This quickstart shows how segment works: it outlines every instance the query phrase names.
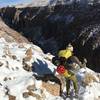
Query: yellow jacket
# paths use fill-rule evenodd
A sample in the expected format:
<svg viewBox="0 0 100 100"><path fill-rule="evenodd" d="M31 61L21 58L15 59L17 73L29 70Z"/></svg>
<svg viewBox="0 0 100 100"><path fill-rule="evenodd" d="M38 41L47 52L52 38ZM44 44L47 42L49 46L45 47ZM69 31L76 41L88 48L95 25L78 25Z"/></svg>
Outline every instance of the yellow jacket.
<svg viewBox="0 0 100 100"><path fill-rule="evenodd" d="M73 55L71 54L73 54L71 50L67 49L65 50L63 50L59 51L58 56L61 57L65 57L67 59Z"/></svg>

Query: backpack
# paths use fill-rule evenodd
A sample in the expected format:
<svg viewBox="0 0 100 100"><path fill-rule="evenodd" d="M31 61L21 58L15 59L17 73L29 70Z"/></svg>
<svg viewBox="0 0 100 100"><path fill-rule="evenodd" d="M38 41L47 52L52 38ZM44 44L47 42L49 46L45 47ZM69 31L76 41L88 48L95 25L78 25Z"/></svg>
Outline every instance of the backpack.
<svg viewBox="0 0 100 100"><path fill-rule="evenodd" d="M80 61L79 60L76 56L72 56L66 60L66 63L65 68L72 72L74 74L76 74L79 70L81 66L82 66Z"/></svg>
<svg viewBox="0 0 100 100"><path fill-rule="evenodd" d="M80 66L79 65L73 62L72 64L68 64L66 67L68 70L74 74L77 74L78 70L79 72Z"/></svg>
<svg viewBox="0 0 100 100"><path fill-rule="evenodd" d="M78 58L74 56L69 57L71 58L65 59L62 57L58 58L60 57L56 56L52 58L52 63L57 66L59 65L63 65L65 68L66 69L73 73L74 74L75 74L79 71L80 67L78 64L79 60L77 60Z"/></svg>

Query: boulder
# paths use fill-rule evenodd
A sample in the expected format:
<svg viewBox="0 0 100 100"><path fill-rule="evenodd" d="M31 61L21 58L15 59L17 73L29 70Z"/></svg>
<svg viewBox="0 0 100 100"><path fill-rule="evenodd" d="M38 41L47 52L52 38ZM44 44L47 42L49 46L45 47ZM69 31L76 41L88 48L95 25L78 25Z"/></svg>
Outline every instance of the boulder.
<svg viewBox="0 0 100 100"><path fill-rule="evenodd" d="M46 91L47 91L51 94L55 96L59 96L60 94L60 86L58 84L54 83L53 84L48 82L42 82L42 87L46 89Z"/></svg>

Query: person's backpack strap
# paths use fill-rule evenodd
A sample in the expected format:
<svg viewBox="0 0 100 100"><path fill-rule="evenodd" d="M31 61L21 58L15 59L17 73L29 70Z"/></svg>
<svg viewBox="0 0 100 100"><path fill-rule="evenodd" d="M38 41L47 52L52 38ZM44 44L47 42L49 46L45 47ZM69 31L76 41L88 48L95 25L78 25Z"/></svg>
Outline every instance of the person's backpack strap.
<svg viewBox="0 0 100 100"><path fill-rule="evenodd" d="M81 67L82 67L82 63L81 62L78 58L79 57L73 56L72 56L68 59L68 63L75 63L79 65Z"/></svg>

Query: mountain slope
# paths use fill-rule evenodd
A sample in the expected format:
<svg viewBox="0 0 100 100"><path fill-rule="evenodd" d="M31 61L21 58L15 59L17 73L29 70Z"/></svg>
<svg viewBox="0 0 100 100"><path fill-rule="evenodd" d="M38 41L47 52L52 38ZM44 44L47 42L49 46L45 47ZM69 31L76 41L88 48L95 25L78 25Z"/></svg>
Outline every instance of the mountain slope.
<svg viewBox="0 0 100 100"><path fill-rule="evenodd" d="M1 37L5 37L6 40L10 38L7 37L13 38L12 39L12 41L23 42L27 42L28 44L28 40L20 34L14 30L12 29L3 22L5 21L2 21L1 17L0 20L0 33ZM10 41L11 40L9 40L9 41Z"/></svg>
<svg viewBox="0 0 100 100"><path fill-rule="evenodd" d="M56 89L57 85L57 84L54 79L53 82L49 80L49 79L52 75L54 70L56 67L50 62L50 58L51 60L53 56L49 54L44 54L42 50L38 47L36 45L24 43L18 43L14 42L10 43L6 42L4 38L0 38L0 51L1 49L0 56L0 91L1 91L0 95L0 99L3 100L26 100L64 100L62 99L66 97L64 96L60 97L59 95L59 91L54 89ZM93 71L87 68L83 68L82 70L81 68L77 74L78 81L79 83L79 100L99 100L100 98L100 74ZM41 77L45 76L44 75L48 76L49 75L48 80L43 82L46 78L42 79L43 78L37 79L36 76ZM71 88L72 97L71 98L66 98L66 100L70 100L72 98L75 100L77 100L77 99L73 97L73 88ZM58 95L57 92L55 95L54 91L58 91ZM57 72L54 76L58 76ZM65 89L63 89L63 92L65 92ZM49 88L50 85L51 88Z"/></svg>

